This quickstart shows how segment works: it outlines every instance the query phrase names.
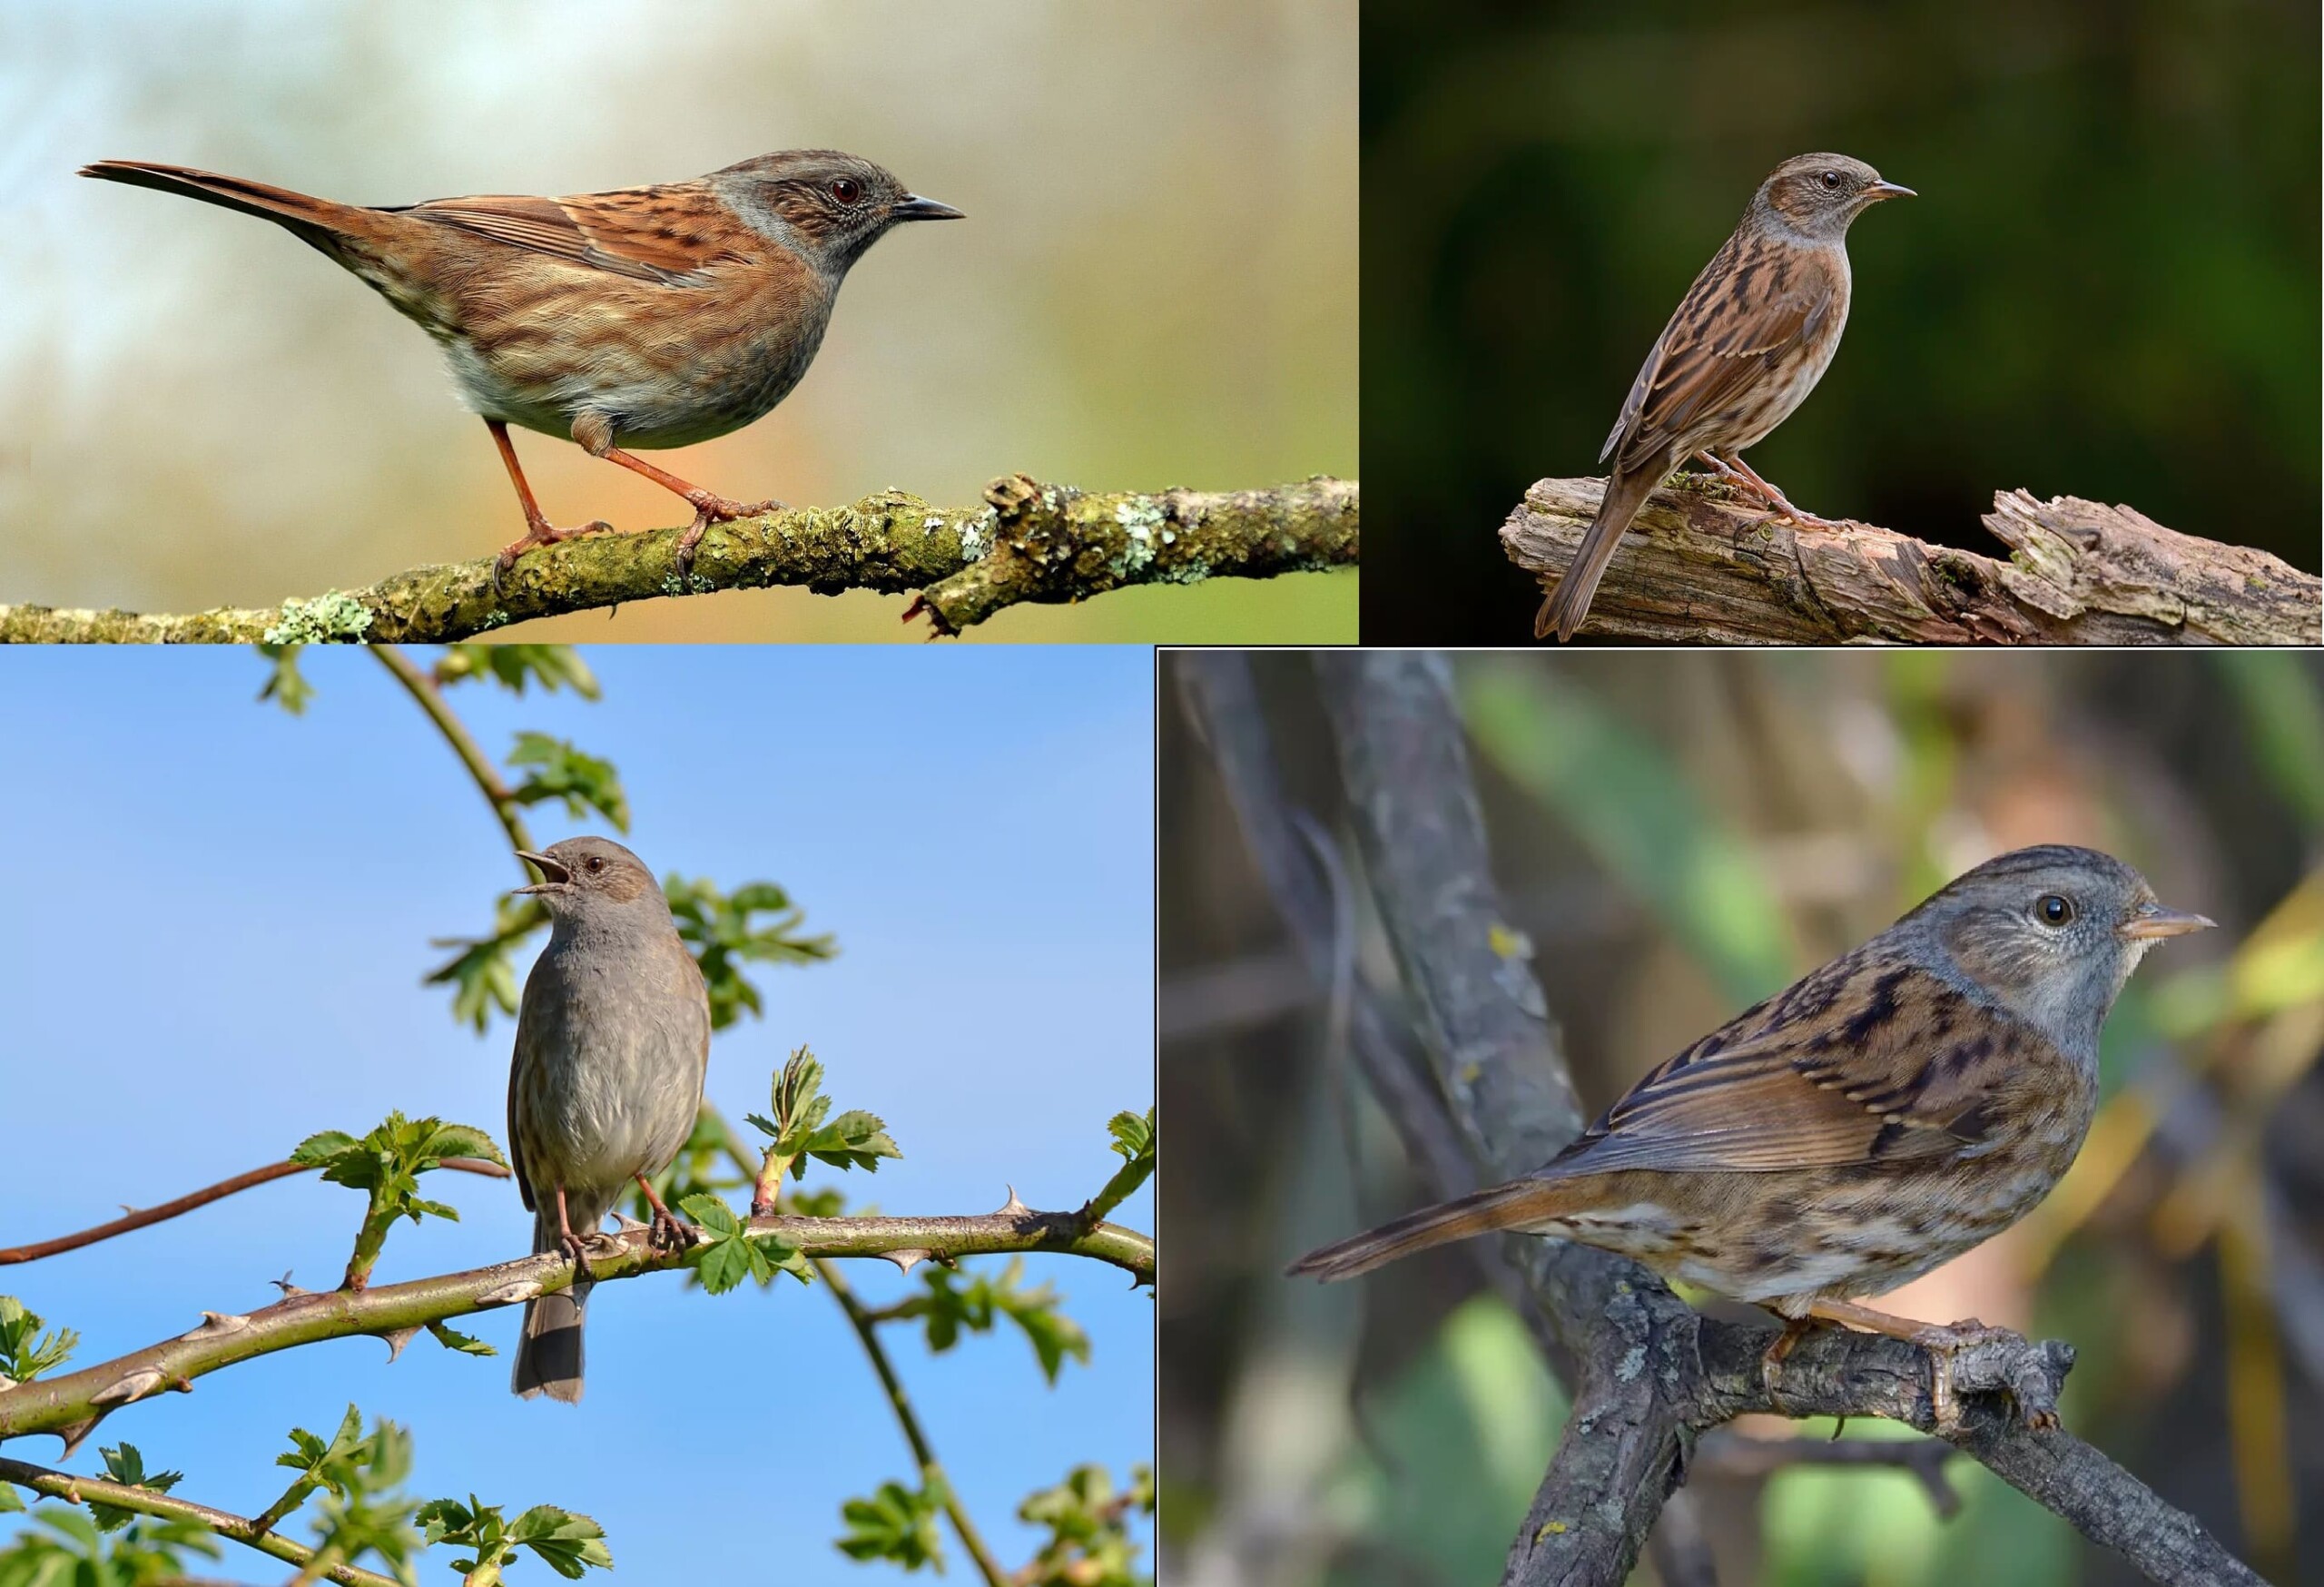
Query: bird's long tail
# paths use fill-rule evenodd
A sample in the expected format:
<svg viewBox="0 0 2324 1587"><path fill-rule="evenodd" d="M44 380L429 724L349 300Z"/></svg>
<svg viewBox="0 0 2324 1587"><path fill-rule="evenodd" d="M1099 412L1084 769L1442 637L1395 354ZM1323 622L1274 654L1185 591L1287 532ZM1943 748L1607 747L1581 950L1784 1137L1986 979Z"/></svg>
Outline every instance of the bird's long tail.
<svg viewBox="0 0 2324 1587"><path fill-rule="evenodd" d="M1479 1191L1403 1216L1368 1231L1314 1250L1288 1267L1290 1276L1313 1276L1327 1282L1354 1276L1424 1249L1480 1234L1504 1229L1531 1229L1586 1199L1589 1192L1574 1181L1549 1181L1529 1178Z"/></svg>
<svg viewBox="0 0 2324 1587"><path fill-rule="evenodd" d="M361 229L361 219L373 212L252 181L186 167L145 162L104 160L82 167L78 174L178 193L272 221L327 252L335 251L335 240Z"/></svg>
<svg viewBox="0 0 2324 1587"><path fill-rule="evenodd" d="M1669 473L1668 460L1656 459L1635 470L1618 470L1609 478L1600 505L1568 569L1541 607L1533 628L1537 639L1554 632L1561 642L1570 639L1584 620L1598 585L1620 541L1647 498Z"/></svg>
<svg viewBox="0 0 2324 1587"><path fill-rule="evenodd" d="M518 1396L529 1398L545 1393L552 1400L577 1404L583 1390L583 1330L586 1283L576 1279L575 1286L527 1302L512 1375L512 1388ZM537 1217L534 1248L536 1253L560 1250L557 1232L545 1208Z"/></svg>

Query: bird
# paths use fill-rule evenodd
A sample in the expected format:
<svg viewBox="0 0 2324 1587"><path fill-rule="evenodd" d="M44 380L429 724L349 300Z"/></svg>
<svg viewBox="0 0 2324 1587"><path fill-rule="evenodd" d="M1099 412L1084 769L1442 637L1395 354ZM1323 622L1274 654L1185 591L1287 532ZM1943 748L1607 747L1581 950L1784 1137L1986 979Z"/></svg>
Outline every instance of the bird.
<svg viewBox="0 0 2324 1587"><path fill-rule="evenodd" d="M1651 491L1681 463L1694 457L1776 515L1813 528L1837 526L1800 510L1742 461L1738 454L1767 437L1804 401L1828 367L1845 329L1851 296L1851 272L1844 242L1851 222L1872 204L1915 192L1885 180L1869 165L1842 154L1812 153L1784 161L1762 182L1734 232L1699 274L1640 368L1599 459L1614 461L1600 504L1568 568L1536 615L1535 636L1569 640L1581 625L1615 547Z"/></svg>
<svg viewBox="0 0 2324 1587"><path fill-rule="evenodd" d="M1937 1327L1856 1305L1925 1274L2013 1225L2050 1191L2078 1153L2096 1106L2099 1030L2128 977L2155 942L2212 926L2206 917L2163 907L2136 869L2094 849L2045 844L2004 853L1970 869L1879 934L1758 1003L1652 1070L1546 1165L1523 1177L1424 1208L1301 1257L1287 1271L1337 1281L1451 1241L1501 1229L1571 1240L1629 1257L1663 1276L1773 1310L1787 1326L1768 1354L1768 1371L1819 1320L1907 1338L1933 1351L1932 1406L1941 1424L1952 1416L1951 1355L1992 1331L1974 1321Z"/></svg>
<svg viewBox="0 0 2324 1587"><path fill-rule="evenodd" d="M881 165L841 151L801 150L763 154L692 180L558 198L486 194L378 208L349 204L191 167L129 160L98 160L78 174L182 194L274 222L365 281L438 342L463 401L483 419L514 484L527 527L495 561L495 583L526 550L613 527L602 518L576 527L552 527L532 495L507 430L510 424L568 439L680 495L695 512L676 549L682 577L708 525L777 509L779 502L738 503L672 475L629 449L683 447L723 436L766 415L797 386L819 350L841 283L862 253L897 223L963 218L960 210L911 192Z"/></svg>
<svg viewBox="0 0 2324 1587"><path fill-rule="evenodd" d="M539 899L553 922L549 941L528 975L520 1003L508 1093L510 1161L525 1208L536 1215L532 1251L569 1256L576 1267L573 1286L527 1301L512 1378L514 1393L572 1403L580 1399L588 1246L631 1183L641 1188L653 1211L649 1249L683 1250L693 1243L691 1228L664 1204L649 1179L676 1158L691 1133L702 1101L712 1020L704 977L675 928L664 890L633 852L594 834L518 853L543 879L516 892Z"/></svg>

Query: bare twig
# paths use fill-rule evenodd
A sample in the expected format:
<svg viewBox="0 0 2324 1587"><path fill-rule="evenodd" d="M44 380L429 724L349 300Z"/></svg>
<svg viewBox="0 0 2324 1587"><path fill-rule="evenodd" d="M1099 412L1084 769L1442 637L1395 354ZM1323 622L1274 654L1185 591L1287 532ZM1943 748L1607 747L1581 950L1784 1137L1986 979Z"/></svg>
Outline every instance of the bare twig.
<svg viewBox="0 0 2324 1587"><path fill-rule="evenodd" d="M317 1552L279 1535L249 1518L173 1497L155 1490L60 1472L0 1456L0 1480L74 1505L100 1503L123 1510L160 1518L190 1521L222 1537L304 1569L312 1565ZM343 1563L325 1565L320 1577L350 1587L399 1587L394 1578Z"/></svg>
<svg viewBox="0 0 2324 1587"><path fill-rule="evenodd" d="M1084 492L1014 475L995 480L978 507L939 508L901 491L883 492L842 508L787 509L710 527L686 576L676 566L681 527L584 537L529 552L496 583L494 558L413 569L361 590L287 600L275 607L164 616L0 605L0 642L98 643L440 642L471 638L525 620L670 596L787 585L831 595L852 589L918 593L905 617L926 612L936 634L955 634L1016 603L1069 603L1129 586L1275 575L1356 564L1358 487L1326 478L1248 492Z"/></svg>
<svg viewBox="0 0 2324 1587"><path fill-rule="evenodd" d="M238 1191L295 1174L311 1171L317 1167L285 1160L241 1174L153 1208L137 1210L113 1221L34 1245L0 1249L0 1266L26 1262L75 1249L179 1216ZM509 1178L507 1168L482 1159L459 1158L440 1159L439 1167L488 1177Z"/></svg>
<svg viewBox="0 0 2324 1587"><path fill-rule="evenodd" d="M1612 557L1582 632L1676 642L1825 644L1855 640L1929 643L2317 645L2324 642L2324 582L2263 552L2175 533L2132 510L2062 496L2040 502L2024 491L2001 491L1983 522L2013 553L2006 561L1928 543L1857 522L1814 531L1775 518L1707 476L1681 475L1653 494ZM1506 555L1549 586L1568 567L1602 494L1602 480L1547 478L1533 485L1500 531Z"/></svg>
<svg viewBox="0 0 2324 1587"><path fill-rule="evenodd" d="M1447 664L1441 656L1327 652L1314 664L1338 738L1348 809L1364 850L1366 877L1406 984L1433 1084L1418 1089L1393 1079L1392 1109L1418 1109L1437 1121L1406 1132L1427 1146L1419 1161L1443 1196L1535 1168L1579 1119L1563 1063L1546 1030L1539 987L1500 921ZM1776 1329L1697 1315L1643 1267L1585 1247L1512 1237L1502 1241L1537 1312L1573 1352L1573 1405L1557 1455L1509 1556L1509 1583L1619 1583L1628 1575L1669 1493L1682 1482L1694 1434L1750 1411L1797 1415L1879 1415L1933 1431L1928 1353L1904 1342L1833 1330L1812 1335L1770 1375L1761 1365ZM1963 1416L1950 1441L2160 1582L2260 1582L2196 1523L2070 1432L2030 1430L2021 1411L2050 1409L2073 1360L2067 1346L2004 1340L1955 1359ZM1268 789L1272 774L1226 764L1230 755L1266 752L1260 724L1206 715L1206 730L1230 788ZM1214 656L1175 659L1203 669L1216 700L1218 675L1248 663ZM1252 845L1271 887L1284 872L1266 857L1281 836L1262 826ZM1296 886L1275 891L1288 914L1314 910ZM1466 1145L1470 1171L1437 1141L1446 1128Z"/></svg>
<svg viewBox="0 0 2324 1587"><path fill-rule="evenodd" d="M459 717L450 710L437 682L418 667L397 646L383 643L370 646L371 653L424 711L467 771L502 826L514 850L527 851L534 846L520 815L521 805Z"/></svg>

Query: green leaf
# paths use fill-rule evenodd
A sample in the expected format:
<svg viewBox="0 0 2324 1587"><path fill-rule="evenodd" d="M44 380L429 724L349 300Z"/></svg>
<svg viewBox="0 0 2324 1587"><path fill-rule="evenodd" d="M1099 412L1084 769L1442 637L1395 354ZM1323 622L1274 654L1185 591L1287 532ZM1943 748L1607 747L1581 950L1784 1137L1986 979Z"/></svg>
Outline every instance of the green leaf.
<svg viewBox="0 0 2324 1587"><path fill-rule="evenodd" d="M572 646L528 644L455 644L445 646L432 671L438 685L448 685L472 679L490 680L521 696L528 682L537 682L545 692L553 693L569 685L581 698L596 701L601 695L593 673Z"/></svg>
<svg viewBox="0 0 2324 1587"><path fill-rule="evenodd" d="M172 1471L147 1474L138 1447L124 1442L119 1446L101 1448L100 1453L109 1479L123 1485L163 1493L182 1480L182 1473ZM101 1533L117 1533L139 1519L140 1513L109 1504L92 1498L88 1503L89 1513Z"/></svg>
<svg viewBox="0 0 2324 1587"><path fill-rule="evenodd" d="M812 1276L812 1267L796 1248L774 1234L754 1234L721 1199L707 1193L686 1197L679 1208L708 1238L696 1246L688 1258L704 1289L714 1295L727 1293L749 1278L764 1284L783 1271L804 1281Z"/></svg>
<svg viewBox="0 0 2324 1587"><path fill-rule="evenodd" d="M489 1357L497 1354L495 1347L478 1338L463 1334L441 1322L432 1322L427 1325L428 1331L444 1347L457 1352Z"/></svg>
<svg viewBox="0 0 2324 1587"><path fill-rule="evenodd" d="M511 1542L532 1550L563 1577L576 1580L590 1566L610 1570L614 1563L601 1526L588 1516L546 1505L537 1505L519 1515L507 1533Z"/></svg>
<svg viewBox="0 0 2324 1587"><path fill-rule="evenodd" d="M1053 1383L1067 1359L1088 1363L1091 1348L1086 1333L1059 1309L1062 1299L1046 1281L1035 1287L1023 1286L1023 1258L1014 1257L998 1276L980 1270L970 1275L934 1267L922 1269L923 1294L898 1306L895 1316L921 1320L930 1351L940 1354L956 1345L963 1332L989 1333L1005 1317L1025 1335L1048 1381Z"/></svg>
<svg viewBox="0 0 2324 1587"><path fill-rule="evenodd" d="M772 1082L771 1098L772 1119L753 1112L745 1120L771 1138L769 1156L779 1158L793 1178L803 1178L809 1157L838 1168L875 1170L881 1158L900 1158L902 1155L876 1115L854 1109L829 1119L831 1100L821 1093L824 1068L803 1045L795 1050Z"/></svg>
<svg viewBox="0 0 2324 1587"><path fill-rule="evenodd" d="M665 895L681 935L696 955L709 992L714 1030L726 1028L746 1010L754 1014L763 1010L757 989L742 974L741 965L747 962L803 964L828 961L838 951L830 935L803 935L803 912L793 905L785 890L771 882L749 882L728 895L705 880L685 880L674 874L664 879Z"/></svg>
<svg viewBox="0 0 2324 1587"><path fill-rule="evenodd" d="M936 1522L941 1508L940 1497L928 1487L914 1491L892 1481L882 1484L872 1497L847 1500L842 1506L842 1517L848 1530L835 1543L841 1551L857 1561L887 1560L911 1572L925 1565L942 1571L942 1552Z"/></svg>
<svg viewBox="0 0 2324 1587"><path fill-rule="evenodd" d="M70 1355L80 1337L76 1331L63 1327L43 1334L44 1319L13 1296L0 1296L0 1375L20 1385L62 1365Z"/></svg>
<svg viewBox="0 0 2324 1587"><path fill-rule="evenodd" d="M1143 1117L1129 1111L1118 1112L1108 1122L1108 1130L1113 1138L1113 1148L1128 1161L1136 1162L1138 1158L1152 1155L1155 1150L1155 1111L1150 1108Z"/></svg>
<svg viewBox="0 0 2324 1587"><path fill-rule="evenodd" d="M1028 1587L1147 1587L1134 1569L1139 1550L1128 1530L1131 1513L1153 1514L1156 1490L1150 1466L1133 1466L1129 1484L1118 1491L1104 1467L1088 1464L1073 1469L1060 1484L1029 1496L1017 1512L1020 1519L1047 1530L1049 1537L1017 1579Z"/></svg>
<svg viewBox="0 0 2324 1587"><path fill-rule="evenodd" d="M520 732L507 763L512 769L526 768L526 776L511 793L517 802L528 805L552 800L561 801L569 813L578 820L594 810L623 833L629 831L629 807L616 771L612 763L579 751L570 742L533 732Z"/></svg>
<svg viewBox="0 0 2324 1587"><path fill-rule="evenodd" d="M272 699L290 715L300 715L314 692L300 672L298 664L300 646L261 644L256 646L261 656L271 664L271 671L257 697L261 701Z"/></svg>
<svg viewBox="0 0 2324 1587"><path fill-rule="evenodd" d="M13 1486L4 1481L0 1481L0 1513L22 1513L25 1508L22 1501L16 1494Z"/></svg>
<svg viewBox="0 0 2324 1587"><path fill-rule="evenodd" d="M513 950L548 922L546 910L534 899L503 895L496 904L494 928L480 938L442 938L431 940L431 947L458 949L455 956L424 976L425 984L450 984L454 989L454 1018L483 1033L494 1010L512 1015L517 1010L519 997Z"/></svg>

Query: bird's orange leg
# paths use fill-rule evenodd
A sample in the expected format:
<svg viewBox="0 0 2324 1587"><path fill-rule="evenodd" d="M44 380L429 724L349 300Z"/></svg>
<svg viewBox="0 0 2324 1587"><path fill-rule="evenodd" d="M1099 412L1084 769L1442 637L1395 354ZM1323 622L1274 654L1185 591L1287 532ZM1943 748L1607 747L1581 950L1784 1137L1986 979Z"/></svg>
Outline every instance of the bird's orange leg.
<svg viewBox="0 0 2324 1587"><path fill-rule="evenodd" d="M575 528L553 527L538 506L519 465L504 421L487 418L486 421L518 495L527 523L527 534L500 551L494 570L495 585L521 554L529 549L588 534L611 531L612 526L602 518Z"/></svg>
<svg viewBox="0 0 2324 1587"><path fill-rule="evenodd" d="M681 577L689 573L696 547L711 524L780 510L783 504L774 500L748 503L737 502L695 486L619 448L608 447L600 456L630 469L675 493L695 508L695 518L678 543L677 558Z"/></svg>
<svg viewBox="0 0 2324 1587"><path fill-rule="evenodd" d="M1772 509L1768 516L1785 518L1803 527L1835 530L1845 526L1840 522L1826 519L1796 508L1780 490L1763 479L1743 461L1738 451L1723 459L1712 459L1723 477L1742 486Z"/></svg>
<svg viewBox="0 0 2324 1587"><path fill-rule="evenodd" d="M665 1205L650 1183L640 1174L633 1177L653 1209L654 1215L648 1247L655 1249L683 1250L692 1243L693 1228Z"/></svg>
<svg viewBox="0 0 2324 1587"><path fill-rule="evenodd" d="M594 1276L586 1262L585 1239L572 1229L567 1214L565 1189L561 1183L556 1187L556 1195L559 1228L559 1245L576 1264L576 1283L594 1282Z"/></svg>

